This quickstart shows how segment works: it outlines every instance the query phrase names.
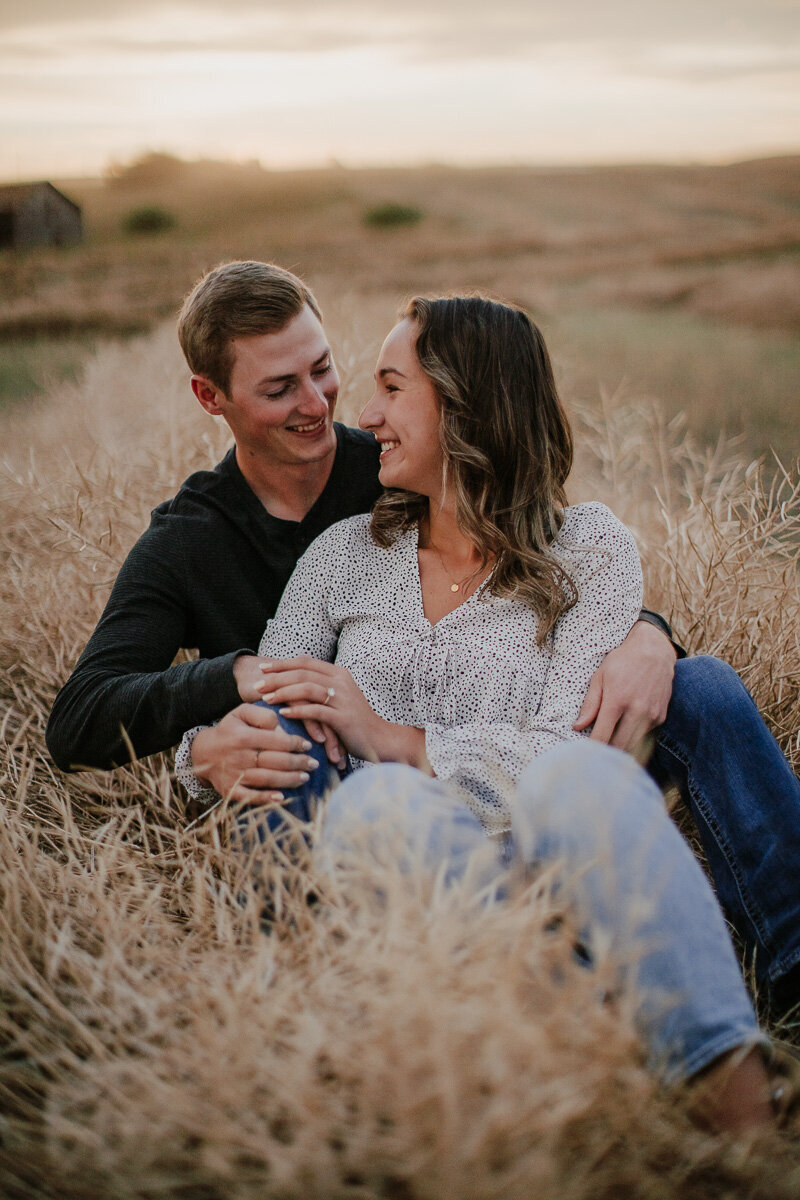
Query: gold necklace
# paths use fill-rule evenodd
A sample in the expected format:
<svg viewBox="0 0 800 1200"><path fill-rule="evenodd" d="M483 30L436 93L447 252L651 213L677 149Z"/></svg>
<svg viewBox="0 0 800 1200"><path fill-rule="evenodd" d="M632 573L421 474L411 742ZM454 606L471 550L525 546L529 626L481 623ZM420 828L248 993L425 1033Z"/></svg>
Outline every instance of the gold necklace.
<svg viewBox="0 0 800 1200"><path fill-rule="evenodd" d="M455 581L445 566L442 556L438 548L435 544L431 542L430 546L436 554L439 560L446 577L450 580L450 589L452 593L457 593L465 586L467 582L477 574L480 568L472 572L459 582Z"/></svg>

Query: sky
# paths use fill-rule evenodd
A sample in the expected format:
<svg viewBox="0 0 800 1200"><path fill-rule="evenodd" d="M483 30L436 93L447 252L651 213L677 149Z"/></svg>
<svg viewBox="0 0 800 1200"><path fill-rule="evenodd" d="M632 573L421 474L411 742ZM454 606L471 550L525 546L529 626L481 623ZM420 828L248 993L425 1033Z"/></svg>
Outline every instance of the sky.
<svg viewBox="0 0 800 1200"><path fill-rule="evenodd" d="M335 160L349 166L424 162L561 164L633 161L720 161L800 151L800 0L393 0L178 0L174 3L120 0L0 0L0 181L91 175L155 149L188 158L257 159L267 168L322 165Z"/></svg>

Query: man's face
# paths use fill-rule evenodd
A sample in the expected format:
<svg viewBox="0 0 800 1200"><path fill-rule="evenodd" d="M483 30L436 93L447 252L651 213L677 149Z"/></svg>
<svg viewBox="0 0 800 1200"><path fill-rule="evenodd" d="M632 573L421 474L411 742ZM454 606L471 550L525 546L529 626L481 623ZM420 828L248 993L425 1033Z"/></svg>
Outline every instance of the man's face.
<svg viewBox="0 0 800 1200"><path fill-rule="evenodd" d="M236 440L237 454L263 465L283 466L308 464L320 461L335 452L336 442L332 421L339 387L339 379L322 325L310 308L306 307L279 332L243 336L232 341L233 363L227 395L216 391L217 412L225 418Z"/></svg>

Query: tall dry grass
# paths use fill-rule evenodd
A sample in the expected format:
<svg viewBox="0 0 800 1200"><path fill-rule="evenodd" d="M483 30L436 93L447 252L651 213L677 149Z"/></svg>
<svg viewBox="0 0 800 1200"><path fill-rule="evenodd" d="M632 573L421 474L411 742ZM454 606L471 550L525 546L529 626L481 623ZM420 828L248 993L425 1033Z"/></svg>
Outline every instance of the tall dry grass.
<svg viewBox="0 0 800 1200"><path fill-rule="evenodd" d="M265 864L279 912L271 937L260 932L253 874L226 848L224 820L194 822L171 779L168 760L156 759L109 774L61 776L47 760L42 735L50 701L89 634L122 557L156 504L190 471L218 460L227 439L191 401L171 328L92 358L83 381L3 420L0 483L2 762L0 961L0 1194L23 1197L171 1198L334 1197L451 1200L552 1196L564 1200L743 1196L787 1200L800 1192L800 1160L790 1144L772 1137L745 1150L705 1134L687 1119L683 1095L662 1093L645 1069L625 1004L600 1003L595 977L573 966L568 935L553 930L554 902L545 879L501 908L483 908L417 879L382 878L383 898L366 888L355 894L280 861ZM603 416L575 413L582 451L573 495L602 497L633 527L644 554L650 602L668 612L691 648L720 653L741 670L796 768L800 765L798 495L790 480L773 497L721 446L715 456L702 455L654 406L621 408L608 398ZM347 302L327 315L348 383L347 416L366 393L381 316L361 316ZM323 902L309 909L307 890L319 891Z"/></svg>

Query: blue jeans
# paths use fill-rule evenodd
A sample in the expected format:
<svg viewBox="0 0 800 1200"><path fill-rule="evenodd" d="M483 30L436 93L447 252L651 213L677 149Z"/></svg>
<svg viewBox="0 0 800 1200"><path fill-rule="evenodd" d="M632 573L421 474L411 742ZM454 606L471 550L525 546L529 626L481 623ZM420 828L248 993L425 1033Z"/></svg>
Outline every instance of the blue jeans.
<svg viewBox="0 0 800 1200"><path fill-rule="evenodd" d="M349 764L341 770L331 765L323 745L312 743L311 749L306 752L308 757L315 759L317 764L306 783L294 789L284 791L285 802L242 812L238 817L234 839L238 849L248 852L257 843L263 843L269 838L275 838L279 843L292 837L293 824L285 822L286 811L301 822L308 823L313 819L319 800L350 774ZM291 734L308 740L308 734L303 723L283 717L277 708L262 701L255 701L258 706L269 708L275 713L282 728Z"/></svg>
<svg viewBox="0 0 800 1200"><path fill-rule="evenodd" d="M650 1052L651 1063L670 1081L690 1076L727 1051L762 1040L722 913L700 865L667 813L659 789L629 755L583 740L564 744L535 759L524 771L513 810L511 849L527 866L557 860L563 865L561 885L576 908L590 961L595 944L610 948L635 1001L637 1023ZM357 844L380 859L387 848L432 873L444 873L444 883L468 876L470 883L495 894L506 886L505 857L487 838L478 819L440 783L405 765L383 764L355 772L329 797L318 850L323 865L345 864Z"/></svg>
<svg viewBox="0 0 800 1200"><path fill-rule="evenodd" d="M673 780L694 817L722 907L754 962L758 981L771 985L800 960L800 784L737 674L727 664L707 655L677 661L673 694L666 721L657 733L657 744L647 769L660 785Z"/></svg>

